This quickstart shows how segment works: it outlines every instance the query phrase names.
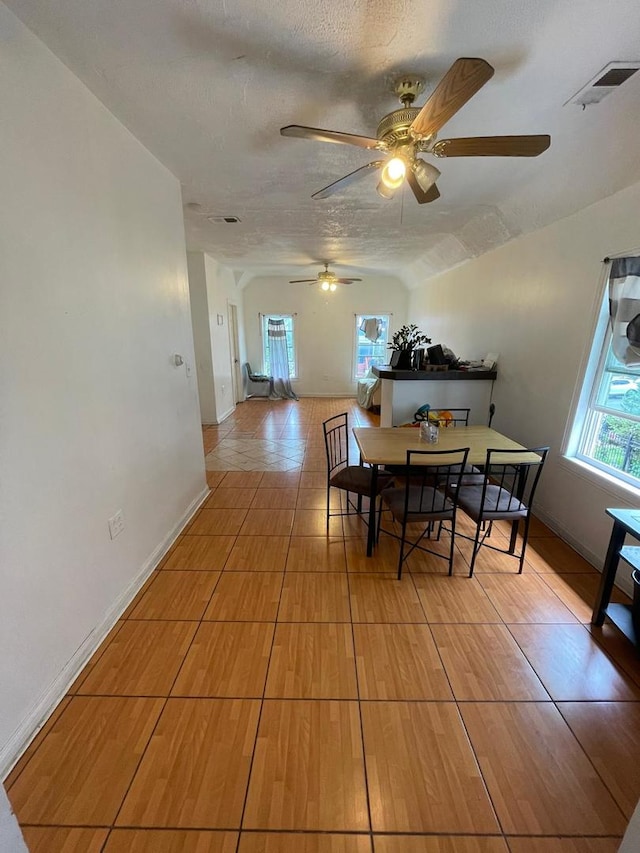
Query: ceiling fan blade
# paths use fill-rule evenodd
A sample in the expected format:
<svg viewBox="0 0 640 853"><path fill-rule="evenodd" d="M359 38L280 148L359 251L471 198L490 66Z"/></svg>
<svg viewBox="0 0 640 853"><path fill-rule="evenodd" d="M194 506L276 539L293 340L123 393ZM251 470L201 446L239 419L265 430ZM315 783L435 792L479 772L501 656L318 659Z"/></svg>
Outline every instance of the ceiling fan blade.
<svg viewBox="0 0 640 853"><path fill-rule="evenodd" d="M425 193L421 188L414 174L409 170L406 177L409 184L418 203L421 204L432 202L441 196L435 182Z"/></svg>
<svg viewBox="0 0 640 853"><path fill-rule="evenodd" d="M314 279L312 280L295 280L289 281L290 284L301 283L316 283L318 279Z"/></svg>
<svg viewBox="0 0 640 853"><path fill-rule="evenodd" d="M310 197L315 198L325 198L331 195L363 177L373 168L377 169L383 165L383 161L373 161L357 169L315 193Z"/></svg>
<svg viewBox="0 0 640 853"><path fill-rule="evenodd" d="M459 58L451 66L410 126L409 131L421 137L426 137L438 131L494 74L494 68L484 60L477 58Z"/></svg>
<svg viewBox="0 0 640 853"><path fill-rule="evenodd" d="M354 282L358 282L363 280L359 278L339 278L338 277L337 282L344 285L348 285Z"/></svg>
<svg viewBox="0 0 640 853"><path fill-rule="evenodd" d="M507 156L530 157L537 156L548 149L551 141L549 135L525 135L521 136L499 136L446 139L438 141L433 147L432 153L439 157L490 156Z"/></svg>
<svg viewBox="0 0 640 853"><path fill-rule="evenodd" d="M374 149L380 147L384 147L378 139L353 134L321 129L295 125L290 125L280 129L280 133L284 136L301 138L343 144L348 144L368 149Z"/></svg>

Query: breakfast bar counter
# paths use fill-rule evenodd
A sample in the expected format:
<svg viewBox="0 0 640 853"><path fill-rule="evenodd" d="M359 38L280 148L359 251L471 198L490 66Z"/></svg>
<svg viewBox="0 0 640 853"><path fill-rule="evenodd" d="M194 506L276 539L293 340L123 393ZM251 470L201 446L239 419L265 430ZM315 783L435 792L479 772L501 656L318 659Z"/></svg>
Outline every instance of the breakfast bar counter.
<svg viewBox="0 0 640 853"><path fill-rule="evenodd" d="M389 366L373 367L373 373L381 379L381 395L380 426L385 427L397 426L412 421L415 411L423 405L428 404L435 409L442 409L462 407L470 409L469 424L486 424L492 395L493 383L497 375L496 371L480 370L432 370L434 371L394 369Z"/></svg>

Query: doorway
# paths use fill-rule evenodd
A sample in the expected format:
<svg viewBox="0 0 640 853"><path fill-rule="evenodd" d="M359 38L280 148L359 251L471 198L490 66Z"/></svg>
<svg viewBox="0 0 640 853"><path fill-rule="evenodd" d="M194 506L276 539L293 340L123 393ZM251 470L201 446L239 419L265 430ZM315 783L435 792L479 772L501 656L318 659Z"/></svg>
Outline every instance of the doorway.
<svg viewBox="0 0 640 853"><path fill-rule="evenodd" d="M233 398L235 403L244 402L242 367L240 361L239 335L237 313L237 306L229 302L230 336L231 372L233 391Z"/></svg>

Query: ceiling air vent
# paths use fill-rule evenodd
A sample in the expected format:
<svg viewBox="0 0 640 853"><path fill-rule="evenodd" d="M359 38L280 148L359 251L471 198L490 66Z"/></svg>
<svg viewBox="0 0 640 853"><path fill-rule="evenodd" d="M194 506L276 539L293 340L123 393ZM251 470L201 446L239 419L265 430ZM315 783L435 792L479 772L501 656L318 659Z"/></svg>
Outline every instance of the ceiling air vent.
<svg viewBox="0 0 640 853"><path fill-rule="evenodd" d="M218 224L218 223L227 224L239 223L241 221L238 217L234 216L208 216L207 218L210 222Z"/></svg>
<svg viewBox="0 0 640 853"><path fill-rule="evenodd" d="M628 62L611 62L606 66L585 86L577 93L564 104L573 104L585 107L599 102L623 83L640 68L640 61L630 61Z"/></svg>

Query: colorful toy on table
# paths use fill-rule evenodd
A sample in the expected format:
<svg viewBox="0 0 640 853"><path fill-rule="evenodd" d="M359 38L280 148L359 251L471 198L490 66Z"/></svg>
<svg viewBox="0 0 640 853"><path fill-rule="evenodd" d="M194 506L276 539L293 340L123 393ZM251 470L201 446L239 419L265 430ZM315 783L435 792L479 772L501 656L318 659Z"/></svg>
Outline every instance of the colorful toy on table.
<svg viewBox="0 0 640 853"><path fill-rule="evenodd" d="M417 426L422 422L426 421L445 428L453 424L454 420L452 413L447 410L441 410L431 409L430 404L425 404L418 409L414 415L413 426Z"/></svg>
<svg viewBox="0 0 640 853"><path fill-rule="evenodd" d="M453 424L454 419L452 413L447 410L433 410L429 412L428 419L430 423L435 423L441 427L446 428Z"/></svg>

